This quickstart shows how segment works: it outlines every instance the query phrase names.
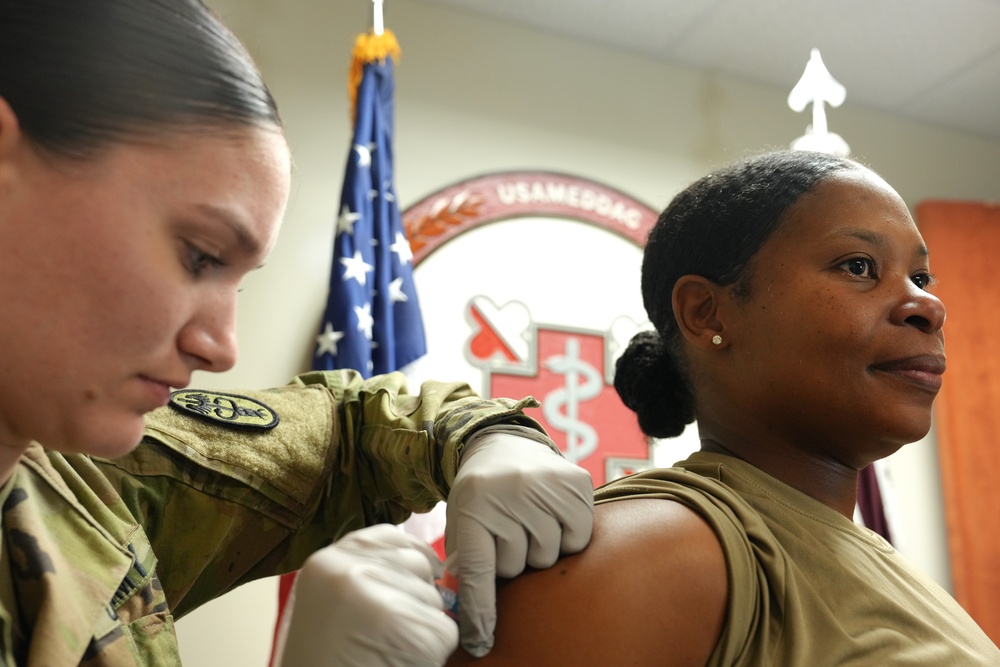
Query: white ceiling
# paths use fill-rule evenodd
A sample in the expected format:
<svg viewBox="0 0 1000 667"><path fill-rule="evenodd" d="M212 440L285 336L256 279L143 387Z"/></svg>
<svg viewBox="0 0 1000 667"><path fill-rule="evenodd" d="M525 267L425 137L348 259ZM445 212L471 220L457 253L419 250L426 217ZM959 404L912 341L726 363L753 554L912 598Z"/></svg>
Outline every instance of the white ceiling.
<svg viewBox="0 0 1000 667"><path fill-rule="evenodd" d="M847 89L847 104L863 106L1000 140L1000 0L419 0L465 10L600 45L682 65L722 72L789 91L802 74L812 48L818 48L829 71Z"/></svg>

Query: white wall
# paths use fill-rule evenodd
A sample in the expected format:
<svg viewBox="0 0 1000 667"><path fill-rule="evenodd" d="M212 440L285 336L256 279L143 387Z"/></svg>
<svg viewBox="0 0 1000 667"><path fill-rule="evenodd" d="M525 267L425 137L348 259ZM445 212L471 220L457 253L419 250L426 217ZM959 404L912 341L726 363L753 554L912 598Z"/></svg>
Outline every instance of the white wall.
<svg viewBox="0 0 1000 667"><path fill-rule="evenodd" d="M786 108L787 90L766 88L709 73L674 67L407 0L395 0L386 6L385 21L402 42L403 58L397 73L397 191L403 207L450 182L493 171L534 168L566 172L604 182L660 209L690 180L742 153L786 145L802 133L809 119ZM209 0L255 55L282 109L296 165L295 183L283 235L267 266L246 281L240 313L240 363L226 375L197 377L194 384L217 388L258 387L282 384L306 367L326 295L334 218L350 136L345 78L354 37L370 23L371 2L364 0ZM856 156L880 171L912 207L929 197L996 201L1000 185L1000 143L850 106L850 81L843 81L849 93L845 106L828 112L831 128L848 140ZM265 665L275 613L276 579L244 587L180 620L178 631L184 663L192 667ZM907 447L892 459L892 473L904 508L905 553L945 585L949 585L935 446L933 438ZM421 294L425 316L433 316L433 295Z"/></svg>

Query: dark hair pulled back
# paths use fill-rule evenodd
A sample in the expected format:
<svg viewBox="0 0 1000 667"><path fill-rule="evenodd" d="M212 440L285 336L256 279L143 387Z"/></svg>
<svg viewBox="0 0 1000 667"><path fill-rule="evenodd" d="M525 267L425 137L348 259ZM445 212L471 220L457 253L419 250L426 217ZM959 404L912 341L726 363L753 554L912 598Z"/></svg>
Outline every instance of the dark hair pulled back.
<svg viewBox="0 0 1000 667"><path fill-rule="evenodd" d="M14 111L25 134L39 147L63 156L84 157L113 143L153 137L172 129L198 130L250 125L281 125L275 102L245 48L200 0L0 0L0 94Z"/></svg>
<svg viewBox="0 0 1000 667"><path fill-rule="evenodd" d="M680 276L698 275L732 289L737 298L749 298L750 260L779 226L785 212L820 181L834 172L861 168L855 161L820 153L786 150L766 153L741 160L701 178L677 195L660 215L647 240L642 263L641 284L644 306L655 330L637 334L616 364L615 386L624 403L637 413L640 427L647 435L664 438L678 436L694 418L694 400L672 304L673 287Z"/></svg>

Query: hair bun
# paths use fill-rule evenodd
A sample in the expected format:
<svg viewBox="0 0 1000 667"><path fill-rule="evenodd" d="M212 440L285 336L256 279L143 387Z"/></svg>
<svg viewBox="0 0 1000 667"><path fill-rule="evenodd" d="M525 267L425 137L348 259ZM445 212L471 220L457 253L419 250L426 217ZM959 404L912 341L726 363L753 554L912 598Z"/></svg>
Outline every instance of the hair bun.
<svg viewBox="0 0 1000 667"><path fill-rule="evenodd" d="M693 406L687 382L674 363L659 334L654 331L643 331L634 336L626 349L616 363L614 385L624 404L637 414L640 428L647 435L659 438L674 437L682 433L686 425L694 420Z"/></svg>

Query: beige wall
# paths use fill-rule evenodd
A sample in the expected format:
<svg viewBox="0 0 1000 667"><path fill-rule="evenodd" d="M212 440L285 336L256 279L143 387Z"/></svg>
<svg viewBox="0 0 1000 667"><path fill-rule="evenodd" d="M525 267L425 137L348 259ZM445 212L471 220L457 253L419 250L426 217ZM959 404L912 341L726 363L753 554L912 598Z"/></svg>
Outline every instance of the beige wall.
<svg viewBox="0 0 1000 667"><path fill-rule="evenodd" d="M745 152L786 145L803 132L810 118L786 108L787 90L761 87L718 75L674 67L407 0L395 0L386 6L385 21L402 43L403 58L397 74L397 191L403 207L450 182L492 171L535 168L572 173L612 185L659 209L691 179ZM247 280L241 299L240 363L224 376L195 378L204 387L229 388L282 384L306 366L326 294L334 216L349 142L346 74L353 37L370 23L371 2L362 0L208 0L250 47L282 108L296 165L295 183L283 235L267 266ZM911 207L928 198L1000 200L1000 143L851 106L851 81L842 81L849 91L846 106L828 112L830 126L849 142L856 154L885 176ZM178 622L182 656L189 667L265 665L275 611L276 583L274 579L248 585ZM892 459L892 472L905 512L906 553L947 587L948 579L934 443L933 438L906 448ZM434 308L432 295L421 294L425 317Z"/></svg>

